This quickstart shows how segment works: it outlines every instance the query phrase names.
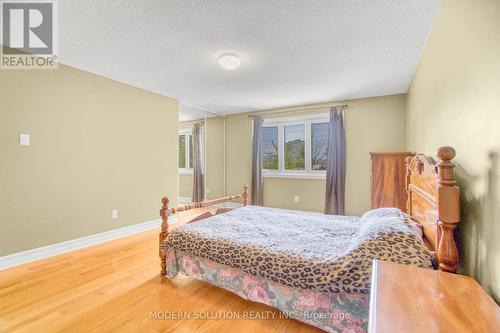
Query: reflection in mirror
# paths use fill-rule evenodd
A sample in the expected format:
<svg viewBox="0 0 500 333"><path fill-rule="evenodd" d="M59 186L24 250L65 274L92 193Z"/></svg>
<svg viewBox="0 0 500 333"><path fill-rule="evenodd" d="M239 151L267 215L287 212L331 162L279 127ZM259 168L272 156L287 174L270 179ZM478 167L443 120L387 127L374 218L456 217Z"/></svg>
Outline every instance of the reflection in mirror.
<svg viewBox="0 0 500 333"><path fill-rule="evenodd" d="M179 147L178 163L179 204L183 204L210 199L219 198L225 196L225 118L204 112L203 118L179 123L178 149ZM199 130L199 136L195 135L197 127Z"/></svg>

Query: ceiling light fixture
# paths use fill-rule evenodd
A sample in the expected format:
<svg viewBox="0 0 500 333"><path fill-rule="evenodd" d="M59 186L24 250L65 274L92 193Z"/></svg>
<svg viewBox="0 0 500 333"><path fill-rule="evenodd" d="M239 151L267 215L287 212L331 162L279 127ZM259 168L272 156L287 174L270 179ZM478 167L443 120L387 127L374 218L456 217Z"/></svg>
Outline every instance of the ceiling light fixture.
<svg viewBox="0 0 500 333"><path fill-rule="evenodd" d="M233 53L224 53L226 54L222 54L219 58L219 64L223 69L228 70L232 70L236 69L241 66L241 61L238 55L237 55Z"/></svg>

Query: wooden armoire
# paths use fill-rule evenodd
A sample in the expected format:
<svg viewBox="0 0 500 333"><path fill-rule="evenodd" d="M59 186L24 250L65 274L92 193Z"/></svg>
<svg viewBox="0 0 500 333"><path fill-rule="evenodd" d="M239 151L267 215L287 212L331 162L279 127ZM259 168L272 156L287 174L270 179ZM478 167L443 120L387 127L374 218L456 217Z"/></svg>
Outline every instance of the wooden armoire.
<svg viewBox="0 0 500 333"><path fill-rule="evenodd" d="M402 151L398 152L371 152L371 208L390 207L395 207L400 209L406 211L407 194L406 189L406 157L413 155L407 151Z"/></svg>

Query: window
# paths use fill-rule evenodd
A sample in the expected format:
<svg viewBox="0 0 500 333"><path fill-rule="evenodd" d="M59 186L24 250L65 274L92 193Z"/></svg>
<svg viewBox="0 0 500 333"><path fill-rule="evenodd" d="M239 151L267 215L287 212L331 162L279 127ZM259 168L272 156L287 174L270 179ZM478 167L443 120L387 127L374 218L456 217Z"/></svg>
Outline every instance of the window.
<svg viewBox="0 0 500 333"><path fill-rule="evenodd" d="M262 129L263 151L263 176L268 177L297 178L315 178L324 179L325 175L327 156L328 132L328 116L322 116L317 116L287 118L276 120L266 120L263 125Z"/></svg>
<svg viewBox="0 0 500 333"><path fill-rule="evenodd" d="M328 127L328 123L311 123L311 166L312 170L326 170L327 153L328 137L328 133L329 129Z"/></svg>
<svg viewBox="0 0 500 333"><path fill-rule="evenodd" d="M284 126L284 134L285 138L284 145L284 150L285 170L305 170L305 124L299 124L295 125Z"/></svg>
<svg viewBox="0 0 500 333"><path fill-rule="evenodd" d="M187 153L186 144L186 135L179 135L179 169L185 169L186 167L186 157Z"/></svg>
<svg viewBox="0 0 500 333"><path fill-rule="evenodd" d="M267 170L278 170L279 166L278 161L278 127L262 127L263 152L263 168Z"/></svg>
<svg viewBox="0 0 500 333"><path fill-rule="evenodd" d="M193 147L192 130L185 130L180 132L179 137L179 150L178 173L192 173L193 169ZM201 133L201 150L202 170L203 172L204 150L203 146L204 138L204 132L202 128Z"/></svg>

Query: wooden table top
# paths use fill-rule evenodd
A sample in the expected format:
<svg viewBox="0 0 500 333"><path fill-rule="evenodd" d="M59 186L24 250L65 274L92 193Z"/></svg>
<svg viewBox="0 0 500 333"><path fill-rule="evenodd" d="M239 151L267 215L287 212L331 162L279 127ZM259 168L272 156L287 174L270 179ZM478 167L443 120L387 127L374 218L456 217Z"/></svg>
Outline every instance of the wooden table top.
<svg viewBox="0 0 500 333"><path fill-rule="evenodd" d="M374 261L373 265L369 328L369 333L407 332L500 332L500 308L475 280L470 277L411 266L379 261Z"/></svg>

